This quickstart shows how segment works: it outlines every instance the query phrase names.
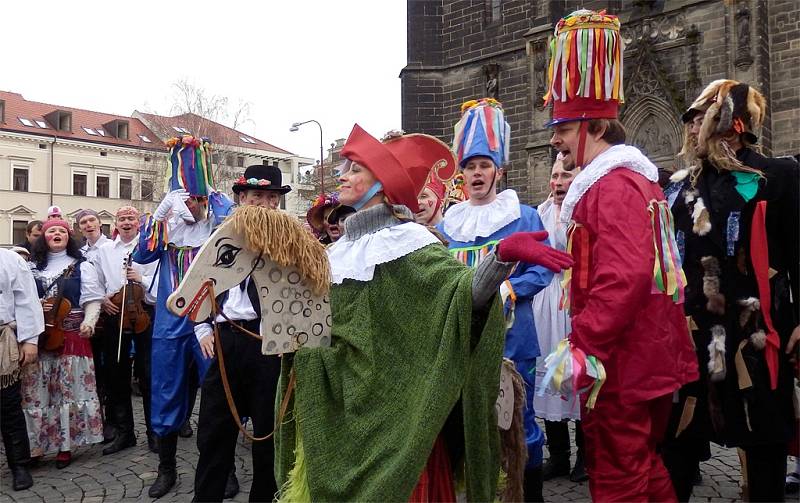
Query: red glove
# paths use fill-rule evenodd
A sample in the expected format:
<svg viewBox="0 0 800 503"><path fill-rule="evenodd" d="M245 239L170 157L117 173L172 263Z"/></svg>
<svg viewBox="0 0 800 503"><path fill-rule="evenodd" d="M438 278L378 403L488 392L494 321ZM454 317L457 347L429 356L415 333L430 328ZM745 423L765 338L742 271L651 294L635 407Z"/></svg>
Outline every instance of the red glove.
<svg viewBox="0 0 800 503"><path fill-rule="evenodd" d="M570 255L542 243L549 236L545 230L536 232L517 232L500 241L497 247L497 257L504 262L521 262L534 265L541 265L556 273L573 265L573 259Z"/></svg>

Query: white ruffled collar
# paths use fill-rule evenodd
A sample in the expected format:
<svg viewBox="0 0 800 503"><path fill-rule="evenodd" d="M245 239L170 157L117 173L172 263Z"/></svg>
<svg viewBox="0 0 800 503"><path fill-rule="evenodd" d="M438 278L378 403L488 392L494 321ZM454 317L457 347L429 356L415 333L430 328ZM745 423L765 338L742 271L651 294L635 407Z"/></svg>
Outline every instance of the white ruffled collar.
<svg viewBox="0 0 800 503"><path fill-rule="evenodd" d="M373 278L375 266L395 260L431 244L440 242L426 227L413 222L409 222L381 229L376 232L364 235L357 239L353 240L346 239L346 235L326 249L331 267L331 283L340 284L346 279L361 281L369 281Z"/></svg>
<svg viewBox="0 0 800 503"><path fill-rule="evenodd" d="M518 196L514 190L507 189L497 195L493 202L486 205L472 205L469 200L460 203L448 209L445 215L443 228L446 234L455 240L462 242L473 242L479 237L487 237L514 221L520 218L521 214Z"/></svg>
<svg viewBox="0 0 800 503"><path fill-rule="evenodd" d="M658 168L635 147L627 145L614 145L599 155L575 177L566 195L562 205L560 218L562 222L570 222L575 207L586 192L601 178L616 168L625 168L640 174L652 182L658 182Z"/></svg>

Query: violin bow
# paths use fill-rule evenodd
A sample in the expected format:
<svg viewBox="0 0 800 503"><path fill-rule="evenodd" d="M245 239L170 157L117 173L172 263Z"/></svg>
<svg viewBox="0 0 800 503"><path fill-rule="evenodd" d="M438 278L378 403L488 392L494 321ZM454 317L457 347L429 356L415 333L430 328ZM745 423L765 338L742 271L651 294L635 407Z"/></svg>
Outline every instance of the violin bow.
<svg viewBox="0 0 800 503"><path fill-rule="evenodd" d="M120 318L119 327L118 342L117 363L119 363L121 358L121 351L123 328L124 317L125 313L126 293L126 289L128 282L127 277L127 273L130 262L131 254L129 254L124 263L125 264L124 271L124 280L122 292L122 296L120 310Z"/></svg>

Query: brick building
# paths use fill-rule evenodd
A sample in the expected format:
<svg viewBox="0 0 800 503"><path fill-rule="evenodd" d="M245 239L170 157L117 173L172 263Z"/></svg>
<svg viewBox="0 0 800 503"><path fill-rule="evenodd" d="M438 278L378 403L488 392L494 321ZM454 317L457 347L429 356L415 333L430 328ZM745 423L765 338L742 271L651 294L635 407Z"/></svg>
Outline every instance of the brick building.
<svg viewBox="0 0 800 503"><path fill-rule="evenodd" d="M505 185L518 191L521 200L535 205L546 197L552 153L548 143L550 132L542 127L551 114L541 106L546 84L547 48L556 20L579 7L607 10L620 16L625 43L625 103L620 116L628 132L628 142L639 146L660 166L671 169L676 165L675 155L680 149L682 126L678 116L708 82L721 78L731 78L749 83L766 94L769 110L761 136L764 152L771 156L800 154L800 33L800 2L793 0L625 0L589 1L557 0L408 0L407 17L408 30L407 65L402 71L402 129L432 134L450 143L462 101L491 94L503 102L512 131L511 158Z"/></svg>

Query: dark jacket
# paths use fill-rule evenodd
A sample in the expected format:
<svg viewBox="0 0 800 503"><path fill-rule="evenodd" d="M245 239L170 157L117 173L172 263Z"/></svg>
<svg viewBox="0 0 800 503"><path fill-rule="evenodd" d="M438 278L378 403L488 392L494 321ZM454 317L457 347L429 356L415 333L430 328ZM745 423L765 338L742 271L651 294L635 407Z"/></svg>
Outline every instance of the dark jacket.
<svg viewBox="0 0 800 503"><path fill-rule="evenodd" d="M705 425L693 424L695 431L706 431L711 439L730 446L744 446L786 442L793 430L792 371L784 350L792 330L797 324L797 302L790 304L790 290L797 300L797 270L800 259L798 251L798 213L800 206L798 195L798 165L789 159L769 159L745 147L736 154L743 164L761 171L764 176L754 180L751 191L746 190L743 181L728 171L719 171L706 161L694 186L686 179L673 206L677 239L687 280L685 309L697 328L693 333L701 374L701 382L690 391L700 394L697 404L703 408L695 418L696 423L706 421ZM763 349L756 348L750 340L751 333L764 328L764 318L757 312L742 325L739 318L743 310L740 300L759 297L750 254L750 239L756 203L767 201L766 224L770 268L774 270L770 283L772 322L780 338L778 388L772 391ZM717 384L708 382L709 343L712 339L711 331L716 325L725 329L726 378ZM700 261L705 257L715 257L719 264L719 291L725 298L724 313L712 313L708 306L709 300L703 290L705 269ZM704 236L694 232L692 214L699 198L709 211L711 228ZM740 351L753 386L740 389L735 359L743 341L747 341Z"/></svg>

